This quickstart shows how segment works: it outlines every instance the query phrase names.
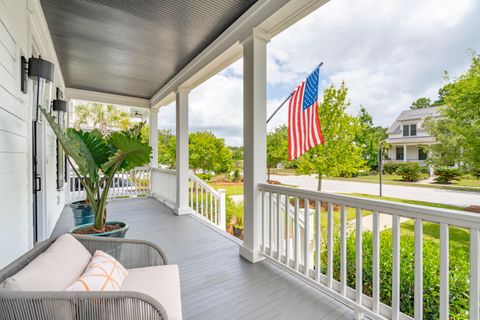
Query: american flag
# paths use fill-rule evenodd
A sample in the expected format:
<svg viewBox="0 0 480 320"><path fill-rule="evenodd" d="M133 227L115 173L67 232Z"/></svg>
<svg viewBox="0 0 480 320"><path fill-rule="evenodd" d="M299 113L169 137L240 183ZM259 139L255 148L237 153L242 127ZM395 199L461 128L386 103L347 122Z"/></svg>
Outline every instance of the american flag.
<svg viewBox="0 0 480 320"><path fill-rule="evenodd" d="M321 129L318 113L318 95L319 73L319 65L292 93L289 101L288 128L288 145L289 161L299 157L310 149L321 143L322 145L324 141Z"/></svg>

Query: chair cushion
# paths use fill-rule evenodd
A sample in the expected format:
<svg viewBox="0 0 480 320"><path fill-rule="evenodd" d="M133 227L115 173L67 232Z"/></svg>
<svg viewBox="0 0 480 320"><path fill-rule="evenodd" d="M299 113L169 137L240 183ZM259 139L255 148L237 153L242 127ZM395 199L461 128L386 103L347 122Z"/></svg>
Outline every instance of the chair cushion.
<svg viewBox="0 0 480 320"><path fill-rule="evenodd" d="M119 291L122 284L129 272L114 258L101 250L97 250L94 255L83 274L68 287L64 290L69 291Z"/></svg>
<svg viewBox="0 0 480 320"><path fill-rule="evenodd" d="M182 320L181 299L179 273L177 265L165 265L163 266L158 266L139 268L129 269L129 274L121 287L121 291L131 291L143 293L150 296L159 302L164 308L170 320Z"/></svg>
<svg viewBox="0 0 480 320"><path fill-rule="evenodd" d="M4 290L21 291L62 291L81 275L90 261L91 255L88 251L79 241L69 234L64 234L58 238L49 248L39 255L21 270L17 273L0 284L0 288Z"/></svg>

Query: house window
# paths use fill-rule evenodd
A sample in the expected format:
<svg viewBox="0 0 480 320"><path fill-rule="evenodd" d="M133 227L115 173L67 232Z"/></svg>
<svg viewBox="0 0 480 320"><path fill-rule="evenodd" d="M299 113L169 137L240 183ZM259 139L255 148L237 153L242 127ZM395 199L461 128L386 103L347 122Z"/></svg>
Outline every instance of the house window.
<svg viewBox="0 0 480 320"><path fill-rule="evenodd" d="M404 160L404 151L403 147L396 147L396 160Z"/></svg>
<svg viewBox="0 0 480 320"><path fill-rule="evenodd" d="M427 158L427 153L425 149L421 147L419 148L418 149L418 159L421 160L426 160Z"/></svg>
<svg viewBox="0 0 480 320"><path fill-rule="evenodd" d="M417 129L416 124L411 124L409 125L403 125L403 136L416 136L417 134Z"/></svg>
<svg viewBox="0 0 480 320"><path fill-rule="evenodd" d="M416 124L411 124L410 127L410 136L416 136L417 133L415 132L417 131Z"/></svg>

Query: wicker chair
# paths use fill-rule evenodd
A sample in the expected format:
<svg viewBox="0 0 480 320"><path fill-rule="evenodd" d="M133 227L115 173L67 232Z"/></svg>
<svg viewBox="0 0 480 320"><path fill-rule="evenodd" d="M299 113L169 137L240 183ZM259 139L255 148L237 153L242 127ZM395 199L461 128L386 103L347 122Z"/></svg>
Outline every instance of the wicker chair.
<svg viewBox="0 0 480 320"><path fill-rule="evenodd" d="M50 291L40 292L18 291L0 291L0 319L30 320L35 319L42 320L79 319L83 320L108 319L167 319L167 314L160 303L148 295L136 292L123 291L109 292L74 292ZM154 244L146 241L112 238L106 238L75 235L75 238L81 242L92 255L97 250L103 250L113 256L126 268L136 268L169 264L163 250ZM49 239L38 244L31 250L0 271L0 283L19 271L51 245L56 239Z"/></svg>

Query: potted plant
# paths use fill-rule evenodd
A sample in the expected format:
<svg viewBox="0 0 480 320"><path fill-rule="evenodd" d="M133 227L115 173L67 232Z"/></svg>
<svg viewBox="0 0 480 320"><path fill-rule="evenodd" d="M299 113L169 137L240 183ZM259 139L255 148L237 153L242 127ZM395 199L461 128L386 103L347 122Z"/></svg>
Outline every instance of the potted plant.
<svg viewBox="0 0 480 320"><path fill-rule="evenodd" d="M234 236L236 236L238 238L243 239L244 224L243 223L243 212L239 211L235 213L235 222L233 226L233 230Z"/></svg>
<svg viewBox="0 0 480 320"><path fill-rule="evenodd" d="M88 234L100 236L124 237L129 225L123 222L113 221L107 222L106 206L108 194L116 173L121 170L127 171L139 166L143 166L149 162L152 148L141 140L141 130L145 123L142 123L128 130L114 132L104 135L99 130L85 131L71 128L63 129L58 125L54 117L43 108L39 107L52 128L60 144L63 149L72 168L85 191L87 200L93 211L94 217L93 223L85 224L75 227L69 232L73 233Z"/></svg>

